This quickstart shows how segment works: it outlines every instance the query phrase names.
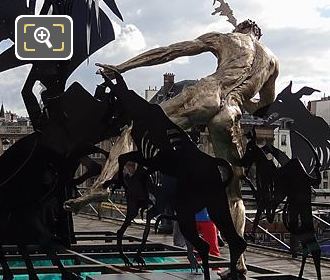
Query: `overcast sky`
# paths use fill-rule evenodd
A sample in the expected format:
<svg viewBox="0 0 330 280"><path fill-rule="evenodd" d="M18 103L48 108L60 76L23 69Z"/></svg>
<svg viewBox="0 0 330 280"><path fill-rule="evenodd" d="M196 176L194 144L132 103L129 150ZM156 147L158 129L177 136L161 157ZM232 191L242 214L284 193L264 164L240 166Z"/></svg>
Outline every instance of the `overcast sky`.
<svg viewBox="0 0 330 280"><path fill-rule="evenodd" d="M247 1L237 0L227 0L239 22L248 18L255 20L261 28L263 33L261 40L266 45L278 56L280 63L280 75L277 82L277 93L286 86L290 80L294 80L294 91L306 85L319 89L321 93L312 95L312 100L330 94L330 0L251 0ZM91 92L101 80L95 73L97 68L93 65L97 62L111 64L118 64L146 50L183 40L193 39L204 33L212 31L225 32L231 32L232 26L222 17L210 15L213 11L213 0L115 0L124 18L124 23L111 16L117 36L116 40L100 50L90 58L89 65L85 63L74 73L69 82L78 81ZM198 79L210 74L216 69L216 60L209 52L195 57L185 57L163 65L136 69L123 74L129 86L141 94L150 86L160 88L164 72L172 72L176 75L175 80ZM0 96L6 108L24 115L24 106L21 99L20 92L29 70L30 66L24 66L0 74ZM8 42L1 42L0 47L0 53L9 46Z"/></svg>

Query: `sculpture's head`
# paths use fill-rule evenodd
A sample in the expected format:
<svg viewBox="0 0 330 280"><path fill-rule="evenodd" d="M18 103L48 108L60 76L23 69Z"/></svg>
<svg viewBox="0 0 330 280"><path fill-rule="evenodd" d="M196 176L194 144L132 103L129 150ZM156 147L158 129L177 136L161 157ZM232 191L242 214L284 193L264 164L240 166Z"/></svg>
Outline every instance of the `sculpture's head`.
<svg viewBox="0 0 330 280"><path fill-rule="evenodd" d="M262 35L261 30L257 24L253 21L249 19L238 24L233 31L233 32L237 32L245 34L251 34L253 35L259 40Z"/></svg>

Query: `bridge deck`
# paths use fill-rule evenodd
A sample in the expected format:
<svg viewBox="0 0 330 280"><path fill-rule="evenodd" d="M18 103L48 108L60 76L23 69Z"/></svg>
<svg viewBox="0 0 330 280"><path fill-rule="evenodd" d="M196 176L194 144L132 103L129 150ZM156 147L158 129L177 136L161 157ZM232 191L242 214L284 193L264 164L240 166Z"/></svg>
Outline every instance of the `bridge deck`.
<svg viewBox="0 0 330 280"><path fill-rule="evenodd" d="M185 250L171 245L173 238L169 235L160 234L156 235L152 232L143 254L147 262L147 267L143 270L136 266L126 268L119 257L116 242L116 232L121 223L110 220L100 221L90 216L79 215L74 217L75 231L78 243L72 245L70 249L63 250L59 255L67 269L93 280L158 279L175 280L182 279L199 280L203 279L202 274L191 274ZM286 253L267 250L263 248L256 248L249 245L246 254L248 269L247 279L272 280L285 280L297 279L300 264L300 260L291 259ZM52 274L52 280L60 279L58 268L53 266L46 255L40 252L40 248L33 246L30 250L30 255L36 271L39 275ZM129 258L133 258L140 243L143 227L134 225L128 229L123 243L124 251ZM16 246L5 245L3 249L15 275L26 275L22 279L27 279L27 270ZM228 248L224 246L221 250L222 258L210 257L210 267L225 269L229 267L228 256ZM330 261L325 259L322 263L322 274L324 280L330 279ZM315 279L314 265L307 262L304 279ZM212 270L212 279L219 279L216 273ZM0 276L3 271L0 267Z"/></svg>
<svg viewBox="0 0 330 280"><path fill-rule="evenodd" d="M273 279L297 279L293 276L298 274L300 267L300 258L296 259L292 259L290 255L284 253L274 252L269 250L251 247L249 246L245 254L248 267L248 279L268 280ZM75 231L80 232L85 232L85 241L81 240L78 244L100 244L104 244L104 240L99 240L87 241L88 237L87 232L92 231L107 231L116 232L121 223L111 220L104 220L100 221L95 218L87 216L79 215L74 217ZM189 273L176 273L169 271L162 273L137 274L126 279L156 279L160 280L165 279L192 279L196 280L202 279L201 275L193 275ZM155 235L152 230L148 239L154 244L164 244L170 246L167 248L169 256L174 256L182 262L186 262L186 258L178 252L172 249L172 235L159 234ZM126 232L127 235L137 237L135 240L126 240L125 244L136 244L137 239L142 237L142 233L143 227L135 225L131 225ZM304 279L316 279L315 271L313 263L309 260L306 265L304 275ZM229 256L228 247L221 248L221 255L223 259L217 263L215 260L210 262L224 267L228 267L228 260ZM330 279L330 261L322 261L322 279ZM115 275L109 276L104 275L100 276L96 276L90 279L110 280L125 279L126 275ZM180 268L180 264L169 265L168 268ZM146 266L148 270L154 270L157 266L150 265ZM115 236L108 239L108 242L115 243ZM153 254L147 248L146 256ZM214 273L212 279L219 279ZM164 263L164 268L167 266Z"/></svg>

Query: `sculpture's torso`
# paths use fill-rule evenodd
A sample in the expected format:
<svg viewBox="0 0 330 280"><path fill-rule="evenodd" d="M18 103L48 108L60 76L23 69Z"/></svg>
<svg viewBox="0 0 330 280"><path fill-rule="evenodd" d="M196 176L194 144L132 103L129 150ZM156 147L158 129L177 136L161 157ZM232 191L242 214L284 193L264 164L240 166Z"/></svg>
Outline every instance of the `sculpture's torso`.
<svg viewBox="0 0 330 280"><path fill-rule="evenodd" d="M220 98L224 98L229 94L236 94L245 100L249 100L259 91L275 70L276 64L276 57L271 51L250 35L238 33L223 34L219 34L219 40L215 40L216 34L213 33L210 43L212 46L212 53L218 58L218 65L215 73L202 79L193 86L194 91L202 92L203 96L207 92L212 92L216 91L220 96Z"/></svg>

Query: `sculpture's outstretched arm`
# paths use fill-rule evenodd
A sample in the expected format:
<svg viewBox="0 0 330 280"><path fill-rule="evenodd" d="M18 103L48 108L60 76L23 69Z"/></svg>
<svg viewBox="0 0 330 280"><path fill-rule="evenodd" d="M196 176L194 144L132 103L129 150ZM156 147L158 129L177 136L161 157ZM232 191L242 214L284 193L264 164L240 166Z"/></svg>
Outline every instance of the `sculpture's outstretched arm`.
<svg viewBox="0 0 330 280"><path fill-rule="evenodd" d="M259 109L265 106L270 104L274 101L275 97L275 81L278 76L279 72L279 66L278 61L275 61L275 68L273 74L269 77L268 81L264 84L260 91L259 90L260 99L258 102L254 102L250 100L245 100L244 103L244 109L248 111L251 115L252 114Z"/></svg>
<svg viewBox="0 0 330 280"><path fill-rule="evenodd" d="M123 63L116 66L115 68L121 73L125 72L132 69L145 66L150 66L165 63L173 60L180 57L196 55L204 52L213 51L212 43L216 40L218 45L221 38L225 35L217 33L209 33L201 36L194 40L190 41L185 41L173 44L166 47L162 47L153 49L145 52ZM96 65L104 67L104 73L108 76L112 72L110 68L106 65L100 64Z"/></svg>

